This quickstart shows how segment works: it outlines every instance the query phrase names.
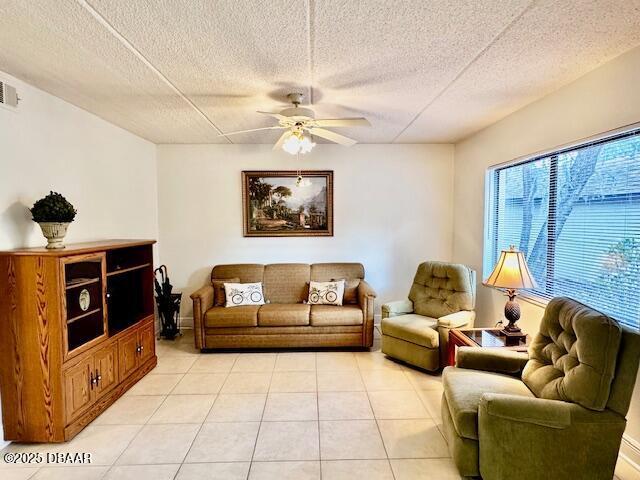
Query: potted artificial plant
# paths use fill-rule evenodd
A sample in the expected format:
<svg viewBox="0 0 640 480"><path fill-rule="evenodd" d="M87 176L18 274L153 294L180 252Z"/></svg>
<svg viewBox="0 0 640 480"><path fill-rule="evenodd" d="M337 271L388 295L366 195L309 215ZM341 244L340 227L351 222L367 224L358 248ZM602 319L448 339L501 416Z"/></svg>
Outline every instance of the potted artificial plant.
<svg viewBox="0 0 640 480"><path fill-rule="evenodd" d="M65 197L58 193L51 191L50 194L37 201L30 210L32 215L32 219L40 225L43 234L48 242L46 248L51 249L59 249L64 248L62 241L66 234L68 226L74 219L77 212L71 203L67 201Z"/></svg>

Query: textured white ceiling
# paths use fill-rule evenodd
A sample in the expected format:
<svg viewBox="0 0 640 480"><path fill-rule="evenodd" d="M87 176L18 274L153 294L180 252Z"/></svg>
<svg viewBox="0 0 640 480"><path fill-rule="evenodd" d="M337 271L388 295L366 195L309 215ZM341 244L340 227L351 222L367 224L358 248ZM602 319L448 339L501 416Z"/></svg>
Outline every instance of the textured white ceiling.
<svg viewBox="0 0 640 480"><path fill-rule="evenodd" d="M421 143L458 141L640 44L640 0L483 0L389 0L159 0L151 2L124 0L1 0L0 9L0 69L79 106L156 143L273 143L278 132L262 132L223 137L219 133L271 125L270 119L254 112L258 110L279 111L290 91L303 91L319 117L366 116L374 127L337 130L360 141L370 143Z"/></svg>

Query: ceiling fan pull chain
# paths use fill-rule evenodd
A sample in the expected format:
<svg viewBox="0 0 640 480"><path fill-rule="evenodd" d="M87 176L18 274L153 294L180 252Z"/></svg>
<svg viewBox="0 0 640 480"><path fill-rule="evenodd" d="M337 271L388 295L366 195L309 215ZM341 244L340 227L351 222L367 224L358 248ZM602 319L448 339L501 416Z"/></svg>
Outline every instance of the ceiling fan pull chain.
<svg viewBox="0 0 640 480"><path fill-rule="evenodd" d="M302 186L303 182L302 171L299 169L298 168L296 172L297 176L296 181L296 186L298 187ZM300 157L300 153L298 150L297 155L297 159L299 163Z"/></svg>

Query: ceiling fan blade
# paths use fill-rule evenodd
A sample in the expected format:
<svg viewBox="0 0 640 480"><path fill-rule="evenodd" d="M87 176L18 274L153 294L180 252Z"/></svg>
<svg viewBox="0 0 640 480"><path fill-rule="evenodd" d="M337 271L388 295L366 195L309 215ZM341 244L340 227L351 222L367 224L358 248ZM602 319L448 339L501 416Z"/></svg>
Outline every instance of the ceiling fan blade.
<svg viewBox="0 0 640 480"><path fill-rule="evenodd" d="M346 146L350 146L354 145L358 142L355 140L339 134L322 128L307 128L308 132L313 135L324 138L333 142Z"/></svg>
<svg viewBox="0 0 640 480"><path fill-rule="evenodd" d="M362 126L371 126L370 122L366 118L362 117L356 118L349 118L327 119L322 119L314 120L313 122L316 126L321 127L339 127Z"/></svg>
<svg viewBox="0 0 640 480"><path fill-rule="evenodd" d="M284 132L283 133L275 144L273 148L273 150L277 150L281 148L286 139L288 138L290 134L290 130L288 130Z"/></svg>
<svg viewBox="0 0 640 480"><path fill-rule="evenodd" d="M219 134L218 136L226 136L252 132L259 131L277 129L281 129L286 127L276 126L272 126L270 127L265 127L253 129L237 131L226 133Z"/></svg>
<svg viewBox="0 0 640 480"><path fill-rule="evenodd" d="M285 116L278 113L271 112L257 111L257 113L258 113L270 116L275 118L279 120L286 120L289 118Z"/></svg>

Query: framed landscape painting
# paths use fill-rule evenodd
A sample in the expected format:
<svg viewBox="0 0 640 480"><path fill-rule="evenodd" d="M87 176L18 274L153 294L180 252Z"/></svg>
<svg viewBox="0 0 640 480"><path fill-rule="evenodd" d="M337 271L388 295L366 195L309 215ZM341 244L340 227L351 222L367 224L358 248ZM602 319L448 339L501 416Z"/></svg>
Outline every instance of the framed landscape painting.
<svg viewBox="0 0 640 480"><path fill-rule="evenodd" d="M333 236L333 171L242 171L243 189L243 212L244 236L251 237L294 236Z"/></svg>

